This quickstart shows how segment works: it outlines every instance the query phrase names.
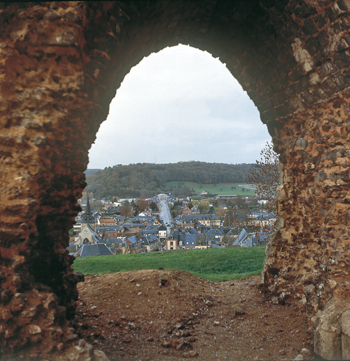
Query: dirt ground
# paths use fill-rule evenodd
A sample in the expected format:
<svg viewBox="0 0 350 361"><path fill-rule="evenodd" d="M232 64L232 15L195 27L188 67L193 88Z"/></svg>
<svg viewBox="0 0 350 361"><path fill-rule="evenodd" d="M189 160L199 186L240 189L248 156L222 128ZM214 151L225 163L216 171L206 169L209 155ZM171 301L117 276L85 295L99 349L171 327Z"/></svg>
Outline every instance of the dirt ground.
<svg viewBox="0 0 350 361"><path fill-rule="evenodd" d="M276 305L268 301L259 290L260 276L253 276L245 279L226 282L213 282L200 279L186 272L158 270L144 270L125 273L85 276L85 282L78 285L80 295L75 322L79 336L106 353L111 360L184 360L190 358L202 360L293 360L303 349L304 359L313 359L312 353L307 356L307 351L312 349L310 345L311 336L305 332L305 316L294 311L293 307L286 305Z"/></svg>

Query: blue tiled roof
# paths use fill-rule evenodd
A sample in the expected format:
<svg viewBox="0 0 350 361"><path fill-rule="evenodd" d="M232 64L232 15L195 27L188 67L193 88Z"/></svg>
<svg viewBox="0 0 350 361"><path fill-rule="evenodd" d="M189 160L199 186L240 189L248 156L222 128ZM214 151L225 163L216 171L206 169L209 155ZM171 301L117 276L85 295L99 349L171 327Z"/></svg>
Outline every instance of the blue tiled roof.
<svg viewBox="0 0 350 361"><path fill-rule="evenodd" d="M92 256L107 255L111 255L113 254L111 250L104 244L102 243L98 243L100 244L87 245L83 245L79 250L77 253L80 257Z"/></svg>
<svg viewBox="0 0 350 361"><path fill-rule="evenodd" d="M128 238L127 239L127 240L134 244L136 244L138 242L138 238L136 236L132 236Z"/></svg>
<svg viewBox="0 0 350 361"><path fill-rule="evenodd" d="M195 234L191 234L187 233L185 236L185 245L188 246L195 246L196 244L196 236Z"/></svg>

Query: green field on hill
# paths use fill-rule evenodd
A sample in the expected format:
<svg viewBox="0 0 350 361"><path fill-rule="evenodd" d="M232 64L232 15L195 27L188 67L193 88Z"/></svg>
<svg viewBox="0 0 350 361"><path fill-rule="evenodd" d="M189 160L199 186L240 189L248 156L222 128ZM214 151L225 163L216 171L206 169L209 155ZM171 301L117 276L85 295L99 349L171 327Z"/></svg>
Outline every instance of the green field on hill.
<svg viewBox="0 0 350 361"><path fill-rule="evenodd" d="M250 188L249 189L249 185L242 183L229 183L207 184L202 184L193 182L177 181L166 182L166 186L171 187L177 186L181 188L181 187L185 186L192 190L196 193L201 193L199 192L205 191L211 194L224 195L232 195L251 196L255 196L255 190Z"/></svg>
<svg viewBox="0 0 350 361"><path fill-rule="evenodd" d="M198 277L213 281L226 281L245 277L258 274L262 271L266 247L262 246L247 248L226 248L220 249L214 248L199 250L175 251L140 254L115 255L111 256L100 256L76 258L72 266L76 272L81 272L85 274L98 274L124 272L129 271L147 269L158 269L187 271Z"/></svg>

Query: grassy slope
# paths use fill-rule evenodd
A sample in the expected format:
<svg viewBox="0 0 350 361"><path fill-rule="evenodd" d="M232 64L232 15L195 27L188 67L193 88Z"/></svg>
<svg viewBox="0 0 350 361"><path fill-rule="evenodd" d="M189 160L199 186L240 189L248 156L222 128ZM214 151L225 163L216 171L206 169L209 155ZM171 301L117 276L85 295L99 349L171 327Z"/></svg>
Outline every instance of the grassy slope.
<svg viewBox="0 0 350 361"><path fill-rule="evenodd" d="M222 195L236 195L238 194L244 196L255 195L255 191L252 189L245 188L245 191L242 191L242 187L239 186L245 183L220 183L216 185L210 184L202 184L202 188L200 183L190 182L186 182L172 181L165 184L175 186L181 185L182 186L187 186L188 188L197 192L207 191L208 193ZM232 189L231 187L236 187L236 189Z"/></svg>
<svg viewBox="0 0 350 361"><path fill-rule="evenodd" d="M157 253L104 256L89 257L77 258L73 265L74 270L86 274L97 274L123 272L132 270L151 269L159 269L159 268L180 270L189 272L197 276L208 280L217 281L225 281L245 277L250 275L259 274L262 270L265 257L265 247L242 248L209 249L186 251L180 251Z"/></svg>

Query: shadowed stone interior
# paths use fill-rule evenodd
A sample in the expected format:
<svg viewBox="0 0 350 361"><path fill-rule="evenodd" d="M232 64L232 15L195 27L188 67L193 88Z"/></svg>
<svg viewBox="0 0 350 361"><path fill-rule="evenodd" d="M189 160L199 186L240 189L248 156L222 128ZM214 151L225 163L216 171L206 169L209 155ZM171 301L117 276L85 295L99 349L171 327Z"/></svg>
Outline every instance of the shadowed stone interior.
<svg viewBox="0 0 350 361"><path fill-rule="evenodd" d="M47 357L58 360L65 353L102 361L104 355L78 339L68 322L73 318L77 296L76 281L66 249L69 240L68 232L79 209L77 202L86 184L84 173L88 163L88 152L101 122L106 118L110 102L124 77L143 57L167 47L182 43L207 51L222 61L247 92L260 111L261 119L268 127L281 161L281 185L278 190L278 229L267 248L267 257L264 268L264 282L268 291L277 302L290 302L305 310L311 332L311 318L332 299L348 300L350 291L348 267L350 261L349 224L350 195L349 191L350 73L350 2L346 0L236 0L175 0L171 1L154 1L12 3L0 5L0 123L1 214L0 221L0 349L3 357L10 359L19 355Z"/></svg>

